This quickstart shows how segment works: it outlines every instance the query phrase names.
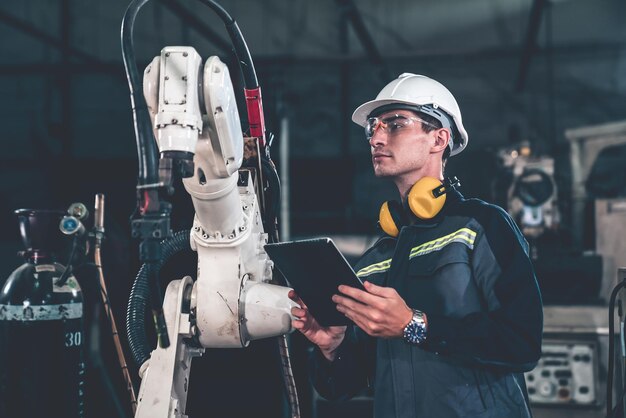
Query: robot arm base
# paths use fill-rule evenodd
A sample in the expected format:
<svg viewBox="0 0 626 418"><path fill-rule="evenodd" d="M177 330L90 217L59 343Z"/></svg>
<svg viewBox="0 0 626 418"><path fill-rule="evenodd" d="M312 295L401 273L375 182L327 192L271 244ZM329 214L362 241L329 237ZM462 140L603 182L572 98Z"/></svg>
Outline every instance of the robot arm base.
<svg viewBox="0 0 626 418"><path fill-rule="evenodd" d="M163 307L165 312L167 325L172 344L164 349L157 346L148 361L141 366L142 381L138 399L138 405L135 418L185 418L184 412L186 405L191 362L192 358L203 354L204 349L190 346L183 340L194 335L194 329L190 321L190 314L183 312L183 306L188 305L185 301L189 297L192 284L191 278L187 276L181 280L172 281L167 288Z"/></svg>

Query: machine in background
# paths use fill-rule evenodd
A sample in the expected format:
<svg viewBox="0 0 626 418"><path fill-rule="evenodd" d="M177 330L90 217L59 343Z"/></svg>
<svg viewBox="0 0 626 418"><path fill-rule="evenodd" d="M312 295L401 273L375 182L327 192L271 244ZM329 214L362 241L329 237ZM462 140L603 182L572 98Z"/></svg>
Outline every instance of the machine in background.
<svg viewBox="0 0 626 418"><path fill-rule="evenodd" d="M616 272L618 268L626 265L626 242L624 238L626 231L626 176L624 162L626 155L626 121L617 122L568 130L564 133L570 144L570 150L572 181L572 219L578 221L572 223L572 232L574 244L582 248L592 248L602 256L603 271L601 278L600 298L607 304L612 289L617 283Z"/></svg>
<svg viewBox="0 0 626 418"><path fill-rule="evenodd" d="M558 201L560 194L555 179L555 159L547 155L534 155L529 143L524 142L499 150L496 154L498 165L498 172L492 184L492 198L495 203L506 209L517 224L528 242L530 255L533 262L542 293L544 304L601 304L600 290L602 275L602 258L598 253L591 251L584 251L581 247L574 244L570 226L562 222L561 207L567 207Z"/></svg>
<svg viewBox="0 0 626 418"><path fill-rule="evenodd" d="M498 154L499 166L502 176L498 176L500 183L501 192L506 202L506 208L531 244L531 256L534 260L538 257L536 241L543 235L558 230L560 219L559 209L557 203L557 187L554 177L554 159L548 156L533 155L530 145L525 142L518 146L500 150Z"/></svg>
<svg viewBox="0 0 626 418"><path fill-rule="evenodd" d="M551 212L558 202L556 192L548 198L550 179L554 174L554 163L550 157L528 158L523 151L507 150L500 153L504 168L509 166L511 183L506 201L508 209L530 242L538 280L544 296L544 340L542 357L536 369L525 375L530 397L536 417L603 417L607 390L611 391L614 399L623 392L623 379L618 375L613 388L607 387L609 353L610 349L607 305L611 291L616 282L616 271L620 264L626 264L626 247L623 243L626 230L626 201L623 166L607 164L602 155L619 156L618 146L626 144L626 122L567 130L565 135L571 143L570 163L572 171L572 184L571 219L567 225L549 224L554 218L539 216ZM524 208L534 201L534 209Z"/></svg>
<svg viewBox="0 0 626 418"><path fill-rule="evenodd" d="M623 285L626 278L626 246L624 238L626 231L626 168L624 164L626 157L626 121L611 123L568 130L564 133L571 145L572 195L572 216L582 221L572 226L575 242L588 246L590 241L597 252L602 255L603 267L600 295L604 303L609 302L610 296L617 296L617 310L609 309L608 319L612 322L616 313L619 317L619 327L613 329L613 324L609 322L609 328L614 330L613 356L608 354L603 359L608 359L607 379L612 385L613 389L606 392L607 410L622 407L612 416L618 418L625 417L624 400L626 370L623 365L626 358L624 329L626 296L623 289L612 295L612 290L617 289ZM616 366L610 371L612 363Z"/></svg>
<svg viewBox="0 0 626 418"><path fill-rule="evenodd" d="M606 360L609 352L609 330L607 326L607 308L599 306L561 306L549 305L544 307L544 333L542 347L542 355L535 369L525 374L526 383L534 415L539 418L592 417L599 418L604 416L603 406L605 405L607 366Z"/></svg>

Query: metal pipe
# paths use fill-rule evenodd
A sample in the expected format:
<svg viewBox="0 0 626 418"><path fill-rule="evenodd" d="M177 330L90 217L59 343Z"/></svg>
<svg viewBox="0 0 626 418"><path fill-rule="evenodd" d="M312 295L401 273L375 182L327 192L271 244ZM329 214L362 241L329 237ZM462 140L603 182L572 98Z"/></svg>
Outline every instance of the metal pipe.
<svg viewBox="0 0 626 418"><path fill-rule="evenodd" d="M291 235L290 226L290 208L289 201L290 197L289 164L289 120L287 116L283 114L280 124L280 138L279 143L280 167L281 191L281 211L280 215L281 225L281 233L282 239L286 241L290 240Z"/></svg>
<svg viewBox="0 0 626 418"><path fill-rule="evenodd" d="M137 401L132 381L119 337L113 312L111 308L110 301L103 272L101 257L101 248L104 232L104 204L105 200L103 194L97 194L95 198L95 211L94 218L95 239L94 262L97 269L99 278L100 292L105 310L107 316L110 324L114 345L116 349L118 359L131 401L131 405L134 415L137 407Z"/></svg>
<svg viewBox="0 0 626 418"><path fill-rule="evenodd" d="M136 412L137 404L137 400L132 381L124 355L116 325L114 316L111 308L105 281L101 261L100 248L97 244L94 253L94 261L97 268L99 277L100 291L106 313L110 323L113 340L115 346L118 359L122 372L125 381L127 386L126 388L130 397L133 414Z"/></svg>

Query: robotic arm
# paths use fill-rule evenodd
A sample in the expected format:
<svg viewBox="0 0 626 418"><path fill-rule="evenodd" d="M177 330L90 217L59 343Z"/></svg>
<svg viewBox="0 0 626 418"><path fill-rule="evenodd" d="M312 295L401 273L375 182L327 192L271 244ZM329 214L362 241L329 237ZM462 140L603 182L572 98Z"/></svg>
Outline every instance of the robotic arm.
<svg viewBox="0 0 626 418"><path fill-rule="evenodd" d="M188 277L171 282L166 291L163 309L171 344L167 348L157 347L141 368L142 381L136 417L184 417L191 359L210 347L245 347L252 340L281 335L291 331L291 307L296 305L287 296L290 289L269 283L273 266L263 248L269 239L264 231L252 177L248 170L241 169L244 143L233 89L228 69L217 57L210 57L204 65L198 53L192 47L165 47L145 70L143 88L161 157L172 160L161 165L160 177L171 183L174 170L181 170L185 188L192 198L195 214L190 241L191 248L198 252L198 274L195 283Z"/></svg>

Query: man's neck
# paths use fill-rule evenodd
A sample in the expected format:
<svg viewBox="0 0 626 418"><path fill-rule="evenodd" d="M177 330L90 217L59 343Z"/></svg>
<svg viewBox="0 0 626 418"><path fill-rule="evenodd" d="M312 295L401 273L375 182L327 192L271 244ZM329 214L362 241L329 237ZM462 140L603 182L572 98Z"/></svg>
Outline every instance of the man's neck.
<svg viewBox="0 0 626 418"><path fill-rule="evenodd" d="M437 166L439 167L425 167L417 172L413 172L406 175L400 176L395 178L394 181L397 187L401 197L402 202L406 202L407 197L409 192L414 184L422 178L427 177L433 177L443 181L442 165Z"/></svg>

